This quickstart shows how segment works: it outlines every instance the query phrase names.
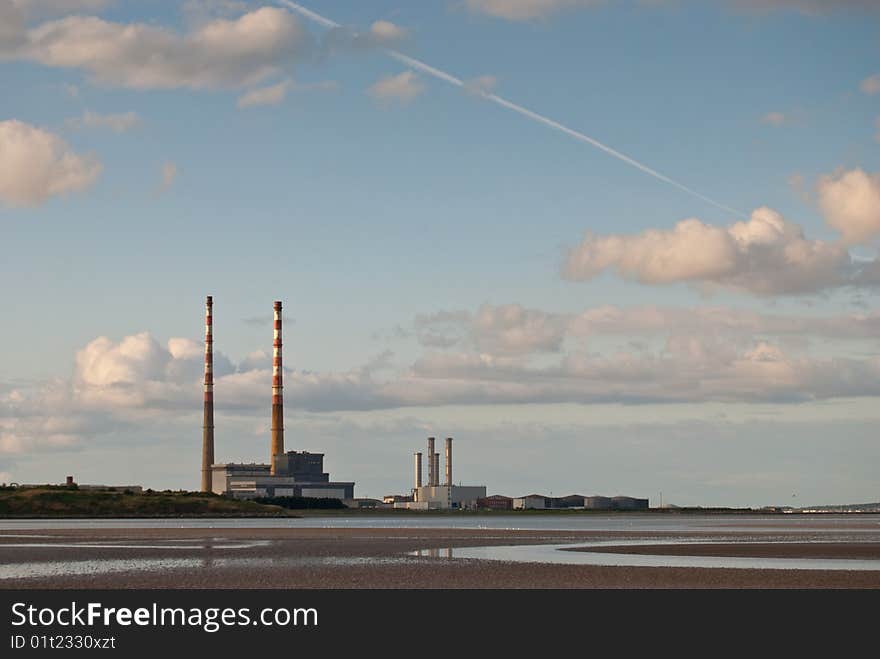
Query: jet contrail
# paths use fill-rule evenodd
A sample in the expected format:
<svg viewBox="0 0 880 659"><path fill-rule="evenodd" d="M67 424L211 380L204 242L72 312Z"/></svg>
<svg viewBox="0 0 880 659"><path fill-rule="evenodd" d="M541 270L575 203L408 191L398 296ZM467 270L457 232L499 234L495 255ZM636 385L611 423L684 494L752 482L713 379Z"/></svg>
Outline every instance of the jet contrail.
<svg viewBox="0 0 880 659"><path fill-rule="evenodd" d="M716 201L672 179L626 155L587 135L528 109L493 93L478 89L473 89L477 95L500 106L513 111L525 117L590 145L623 162L632 166L649 175L720 209L744 218L746 214ZM435 78L462 88L467 86L463 80L414 58L392 49L383 49L387 55L400 62ZM342 25L289 0L276 0L281 4L326 28L340 28Z"/></svg>

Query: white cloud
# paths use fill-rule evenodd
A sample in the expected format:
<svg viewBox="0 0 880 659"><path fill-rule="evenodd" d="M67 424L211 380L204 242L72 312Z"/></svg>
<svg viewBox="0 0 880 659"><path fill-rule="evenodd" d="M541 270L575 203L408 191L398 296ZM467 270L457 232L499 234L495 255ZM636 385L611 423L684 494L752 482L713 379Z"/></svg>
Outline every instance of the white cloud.
<svg viewBox="0 0 880 659"><path fill-rule="evenodd" d="M125 24L106 21L98 17L72 16L39 25L28 32L28 44L20 50L20 56L53 67L84 69L100 83L139 89L165 89L185 87L194 89L240 87L254 84L290 65L309 45L308 34L293 15L279 8L262 7L235 19L215 19L183 35L166 28L142 23Z"/></svg>
<svg viewBox="0 0 880 659"><path fill-rule="evenodd" d="M84 190L93 184L101 172L102 166L94 157L78 155L59 137L47 131L16 120L0 121L0 200L12 206L34 206L44 202L51 197Z"/></svg>
<svg viewBox="0 0 880 659"><path fill-rule="evenodd" d="M370 28L370 36L378 43L392 43L404 39L407 35L407 31L393 23L384 20L374 21Z"/></svg>
<svg viewBox="0 0 880 659"><path fill-rule="evenodd" d="M448 311L420 317L421 329L458 325L458 339L449 344L453 350L425 352L409 366L396 367L388 351L369 360L364 366L346 371L321 373L288 368L283 375L287 409L320 412L391 409L424 406L550 403L791 402L880 395L880 358L863 356L880 332L880 313L818 317L773 315L727 308L598 307L564 315L512 304L481 307L474 312ZM99 336L76 353L74 371L68 380L55 380L29 390L14 387L0 390L0 453L17 454L75 449L104 436L129 437L130 431L170 423L197 429L202 393L203 343L185 338L173 338L162 344L146 331L117 340ZM264 418L271 385L270 359L264 349L247 356L237 366L216 349L214 356L216 413L251 421ZM812 354L810 338L822 337L820 354Z"/></svg>
<svg viewBox="0 0 880 659"><path fill-rule="evenodd" d="M470 11L514 21L523 21L541 18L572 8L596 6L604 4L604 0L465 0L465 5Z"/></svg>
<svg viewBox="0 0 880 659"><path fill-rule="evenodd" d="M761 117L761 123L777 126L781 126L788 123L789 119L783 112L770 112Z"/></svg>
<svg viewBox="0 0 880 659"><path fill-rule="evenodd" d="M414 322L417 339L421 345L430 348L449 348L455 346L467 346L478 352L496 355L516 355L559 351L571 319L567 314L549 314L514 304L496 306L484 304L473 314L465 311L445 312L417 316Z"/></svg>
<svg viewBox="0 0 880 659"><path fill-rule="evenodd" d="M459 346L495 354L530 354L562 350L564 339L598 336L625 337L648 337L670 333L739 336L795 336L837 338L844 340L868 339L880 334L880 313L811 317L765 314L738 309L710 306L692 308L645 306L628 308L609 305L591 308L579 313L554 313L525 308L518 304L496 305L483 304L474 314L464 311L446 311L417 317L415 322L419 344L430 348ZM447 338L442 342L434 340L437 335Z"/></svg>
<svg viewBox="0 0 880 659"><path fill-rule="evenodd" d="M293 82L289 79L274 85L250 90L239 98L237 104L239 108L245 108L270 105L278 105L283 101Z"/></svg>
<svg viewBox="0 0 880 659"><path fill-rule="evenodd" d="M875 74L863 80L860 85L860 88L863 93L870 95L875 95L880 93L880 74Z"/></svg>
<svg viewBox="0 0 880 659"><path fill-rule="evenodd" d="M668 284L682 282L733 289L766 296L808 294L844 286L876 284L876 263L861 264L854 262L844 244L805 239L802 229L771 209L763 207L754 211L749 220L726 227L707 225L697 219L682 220L671 230L648 230L635 235L586 236L580 245L569 251L563 267L564 277L574 280L589 280L606 271L615 271L624 278L647 284Z"/></svg>
<svg viewBox="0 0 880 659"><path fill-rule="evenodd" d="M841 170L831 175L821 177L816 186L818 202L829 225L841 233L844 241L850 244L860 244L868 241L880 232L880 173L870 175L860 168L848 171Z"/></svg>
<svg viewBox="0 0 880 659"><path fill-rule="evenodd" d="M398 101L402 103L410 102L423 92L425 88L418 76L413 71L406 71L399 74L384 77L370 87L368 93L374 98L381 101Z"/></svg>
<svg viewBox="0 0 880 659"><path fill-rule="evenodd" d="M101 114L90 111L85 111L81 117L70 119L64 123L74 128L105 128L117 133L122 133L140 124L141 120L137 113L131 111L123 113L111 114Z"/></svg>

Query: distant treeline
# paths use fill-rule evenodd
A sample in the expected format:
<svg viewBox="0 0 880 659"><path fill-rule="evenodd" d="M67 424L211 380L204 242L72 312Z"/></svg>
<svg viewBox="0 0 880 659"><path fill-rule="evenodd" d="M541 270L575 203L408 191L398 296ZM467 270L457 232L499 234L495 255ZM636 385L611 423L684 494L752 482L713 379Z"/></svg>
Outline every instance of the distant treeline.
<svg viewBox="0 0 880 659"><path fill-rule="evenodd" d="M110 489L87 489L63 486L40 486L36 487L0 488L0 517L172 517L189 516L212 517L235 516L291 516L290 512L279 507L270 507L250 501L229 498L207 493L178 491L135 493L129 490L118 491Z"/></svg>
<svg viewBox="0 0 880 659"><path fill-rule="evenodd" d="M289 509L344 509L346 507L340 499L334 498L318 498L295 496L282 496L278 497L259 497L253 500L259 504L274 505Z"/></svg>

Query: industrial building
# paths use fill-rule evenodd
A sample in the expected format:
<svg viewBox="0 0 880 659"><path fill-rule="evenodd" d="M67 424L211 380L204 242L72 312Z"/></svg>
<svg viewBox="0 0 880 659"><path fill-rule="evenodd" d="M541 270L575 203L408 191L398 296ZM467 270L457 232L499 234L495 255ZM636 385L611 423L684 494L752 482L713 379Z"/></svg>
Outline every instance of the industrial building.
<svg viewBox="0 0 880 659"><path fill-rule="evenodd" d="M476 508L495 510L511 510L513 507L513 498L497 494L481 498L476 501Z"/></svg>
<svg viewBox="0 0 880 659"><path fill-rule="evenodd" d="M419 452L414 453L414 486L412 490L412 501L398 501L394 503L394 508L419 509L417 510L475 508L479 499L486 497L486 486L472 486L454 485L452 478L452 437L446 438L446 466L444 483L440 484L440 466L439 453L435 453L435 437L429 437L427 461L428 465L428 482L423 486L422 478L423 454Z"/></svg>
<svg viewBox="0 0 880 659"><path fill-rule="evenodd" d="M599 510L648 510L649 506L649 500L629 497L625 496L605 497L599 496L585 497L584 507L588 509Z"/></svg>
<svg viewBox="0 0 880 659"><path fill-rule="evenodd" d="M512 507L514 510L523 509L546 509L551 507L551 499L542 495L533 494L520 497L514 498L512 502Z"/></svg>
<svg viewBox="0 0 880 659"><path fill-rule="evenodd" d="M206 303L204 410L202 461L202 491L240 498L296 496L301 497L353 499L355 482L333 482L323 468L324 454L305 451L284 451L282 352L282 302L274 302L274 325L270 463L214 463L213 357L213 299L208 295Z"/></svg>
<svg viewBox="0 0 880 659"><path fill-rule="evenodd" d="M512 506L513 510L524 509L550 509L581 508L593 510L649 510L649 500L622 496L613 497L572 495L561 497L550 497L538 494L533 494L512 499Z"/></svg>

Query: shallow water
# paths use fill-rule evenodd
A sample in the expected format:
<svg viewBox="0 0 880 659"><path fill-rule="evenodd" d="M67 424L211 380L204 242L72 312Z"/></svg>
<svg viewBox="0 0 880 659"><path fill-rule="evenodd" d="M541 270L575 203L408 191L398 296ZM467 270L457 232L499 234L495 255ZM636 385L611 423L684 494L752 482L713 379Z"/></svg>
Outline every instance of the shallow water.
<svg viewBox="0 0 880 659"><path fill-rule="evenodd" d="M87 575L96 576L115 573L142 572L153 572L173 570L218 569L245 569L268 568L282 569L297 568L372 565L393 565L411 562L418 559L404 556L380 558L374 557L329 557L252 558L213 558L101 559L0 564L0 580L62 577Z"/></svg>
<svg viewBox="0 0 880 659"><path fill-rule="evenodd" d="M645 531L678 532L713 530L736 531L794 531L811 530L836 532L844 528L853 532L880 532L880 515L710 515L632 514L583 514L461 515L421 515L282 518L153 519L0 519L0 531L56 529L182 528L203 529L253 528L431 528L568 531Z"/></svg>
<svg viewBox="0 0 880 659"><path fill-rule="evenodd" d="M727 568L756 569L841 570L880 571L880 559L828 559L696 556L680 556L569 551L575 549L613 544L639 545L648 543L633 542L623 543L617 541L612 543L589 543L545 545L525 545L455 548L419 550L410 554L414 556L459 559L475 559L513 562L628 567ZM650 544L685 544L672 541L659 543L651 540Z"/></svg>

